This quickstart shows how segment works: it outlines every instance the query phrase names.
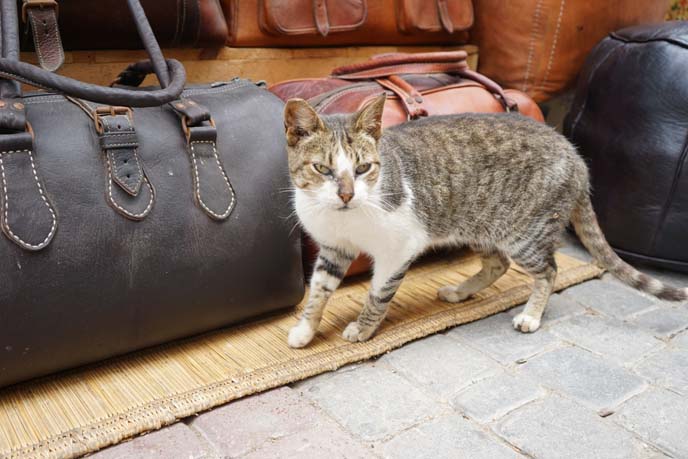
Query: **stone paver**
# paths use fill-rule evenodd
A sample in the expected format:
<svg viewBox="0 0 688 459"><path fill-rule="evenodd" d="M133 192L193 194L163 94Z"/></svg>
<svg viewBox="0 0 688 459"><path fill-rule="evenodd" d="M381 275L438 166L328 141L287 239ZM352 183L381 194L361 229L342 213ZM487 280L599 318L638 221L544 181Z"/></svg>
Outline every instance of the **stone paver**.
<svg viewBox="0 0 688 459"><path fill-rule="evenodd" d="M577 347L567 347L545 353L529 361L516 369L532 379L538 381L546 387L560 392L593 408L591 409L605 411L611 409L627 399L643 390L645 386L643 380L629 371L608 360L603 359Z"/></svg>
<svg viewBox="0 0 688 459"><path fill-rule="evenodd" d="M500 370L500 366L488 357L461 343L442 335L436 335L420 341L412 343L384 356L380 361L388 364L419 383L424 387L438 394L444 398L448 398L462 388L467 386L476 381Z"/></svg>
<svg viewBox="0 0 688 459"><path fill-rule="evenodd" d="M366 446L352 439L350 435L331 425L320 425L309 430L266 442L258 449L240 458L243 459L320 459L371 459L379 457L374 448Z"/></svg>
<svg viewBox="0 0 688 459"><path fill-rule="evenodd" d="M383 457L391 459L450 458L495 459L517 458L523 457L491 435L481 430L469 421L458 415L452 415L447 417L433 420L402 433L384 445L383 450Z"/></svg>
<svg viewBox="0 0 688 459"><path fill-rule="evenodd" d="M298 391L285 387L235 401L191 419L188 424L200 433L220 453L226 456L235 457L245 454L267 442L272 441L321 425L329 426L330 420L310 403L309 399L299 396Z"/></svg>
<svg viewBox="0 0 688 459"><path fill-rule="evenodd" d="M636 433L645 440L660 447L676 457L688 457L688 399L663 389L651 389L628 401L622 406L617 414L613 415L612 419L629 430Z"/></svg>
<svg viewBox="0 0 688 459"><path fill-rule="evenodd" d="M649 308L655 301L626 286L615 282L610 282L603 280L593 280L588 282L574 286L564 291L562 295L591 308L613 317L624 318Z"/></svg>
<svg viewBox="0 0 688 459"><path fill-rule="evenodd" d="M547 306L545 310L542 323L542 327L546 327L559 320L585 312L585 307L582 305L560 294L553 294L550 298ZM520 307L510 309L507 313L512 317L522 312L524 307L525 306L518 306Z"/></svg>
<svg viewBox="0 0 688 459"><path fill-rule="evenodd" d="M95 453L89 457L95 459L169 459L177 458L182 459L198 459L213 458L212 454L207 451L202 441L189 427L182 423L178 423L171 426L145 435Z"/></svg>
<svg viewBox="0 0 688 459"><path fill-rule="evenodd" d="M658 457L654 449L633 437L630 433L573 402L556 396L552 396L529 404L511 413L495 427L495 431L521 450L530 455L542 459L578 459L585 458L626 459Z"/></svg>
<svg viewBox="0 0 688 459"><path fill-rule="evenodd" d="M650 330L657 338L668 338L688 328L688 306L682 304L675 307L660 307L641 314L633 318L632 322L643 328Z"/></svg>
<svg viewBox="0 0 688 459"><path fill-rule="evenodd" d="M366 365L353 370L336 374L321 381L316 381L308 386L304 393L311 398L342 425L359 437L365 440L378 440L397 433L445 410L441 405L434 401L407 380L380 366Z"/></svg>
<svg viewBox="0 0 688 459"><path fill-rule="evenodd" d="M374 361L355 364L286 387L243 399L92 455L98 459L168 458L172 459L355 458L537 458L688 458L688 304L665 303L640 294L606 275L600 280L591 281L552 296L540 330L530 335L513 331L511 320L521 307L411 343ZM641 269L679 286L688 286L688 275ZM586 260L590 257L570 238L563 251Z"/></svg>
<svg viewBox="0 0 688 459"><path fill-rule="evenodd" d="M649 356L635 368L639 374L655 384L675 390L688 396L688 350L678 347L674 347L663 352L659 352Z"/></svg>
<svg viewBox="0 0 688 459"><path fill-rule="evenodd" d="M536 382L521 376L515 376L505 371L476 383L457 394L451 401L456 410L467 415L481 423L487 423L498 419L509 412L535 399L545 395L544 389Z"/></svg>
<svg viewBox="0 0 688 459"><path fill-rule="evenodd" d="M528 358L549 348L554 348L561 340L546 330L539 330L535 333L525 334L514 330L512 323L512 317L508 314L502 313L468 324L455 328L446 334L481 351L504 364L508 364L519 360Z"/></svg>
<svg viewBox="0 0 688 459"><path fill-rule="evenodd" d="M655 338L650 332L615 318L606 317L598 314L584 314L570 318L551 327L550 331L563 339L614 360L622 364L630 363L638 360L651 351L666 344Z"/></svg>

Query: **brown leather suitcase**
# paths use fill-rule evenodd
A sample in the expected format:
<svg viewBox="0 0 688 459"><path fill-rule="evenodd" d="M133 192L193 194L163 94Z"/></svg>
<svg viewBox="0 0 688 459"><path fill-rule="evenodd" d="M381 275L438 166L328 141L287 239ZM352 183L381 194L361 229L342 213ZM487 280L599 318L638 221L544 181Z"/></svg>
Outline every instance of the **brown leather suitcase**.
<svg viewBox="0 0 688 459"><path fill-rule="evenodd" d="M471 31L471 41L480 47L480 60L479 71L503 85L524 91L538 102L544 101L573 84L586 56L596 43L611 31L634 24L662 21L669 6L669 0L611 0L599 1L583 0L577 1L555 0L475 0L475 27Z"/></svg>
<svg viewBox="0 0 688 459"><path fill-rule="evenodd" d="M319 112L324 114L353 112L383 91L387 91L388 96L383 115L383 127L394 125L421 117L469 112L493 112L516 111L542 122L543 115L535 102L522 92L515 90L504 90L494 82L468 68L465 51L410 54L400 53L378 55L365 62L334 69L330 77L287 81L270 86L270 90L284 100L296 97L307 99ZM362 273L371 268L367 258L361 257L353 263L347 275ZM305 255L306 261L312 261L317 250L311 242L307 242Z"/></svg>
<svg viewBox="0 0 688 459"><path fill-rule="evenodd" d="M25 13L32 10L42 15L38 24L38 32L42 33L45 26L51 27L56 16L64 48L69 50L88 49L141 49L142 45L128 9L126 0L60 0L54 2L50 1L34 2L35 6L24 9ZM219 0L142 0L141 2L147 13L154 32L162 47L222 47L227 39L227 26ZM35 31L29 25L29 21L25 21L20 32L22 37L22 49L33 50L32 35ZM20 0L20 6L33 3L26 0ZM50 30L50 40L54 38L54 30ZM47 25L41 22L47 19Z"/></svg>
<svg viewBox="0 0 688 459"><path fill-rule="evenodd" d="M389 44L453 44L464 43L468 37L467 30L473 25L473 9L471 0L222 0L229 27L228 46L296 47Z"/></svg>

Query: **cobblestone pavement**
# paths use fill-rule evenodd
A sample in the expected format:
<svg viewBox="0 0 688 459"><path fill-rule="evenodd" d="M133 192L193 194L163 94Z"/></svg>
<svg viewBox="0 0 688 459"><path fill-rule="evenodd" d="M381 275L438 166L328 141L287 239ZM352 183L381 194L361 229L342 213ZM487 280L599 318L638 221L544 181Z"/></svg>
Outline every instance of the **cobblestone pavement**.
<svg viewBox="0 0 688 459"><path fill-rule="evenodd" d="M541 330L528 336L512 330L511 319L519 308L411 343L374 361L348 366L292 385L240 400L95 454L95 458L344 458L558 458L688 458L688 304L668 304L638 293L606 275L553 296ZM688 276L645 269L648 273L679 286L688 286ZM588 257L572 240L562 251L581 258Z"/></svg>

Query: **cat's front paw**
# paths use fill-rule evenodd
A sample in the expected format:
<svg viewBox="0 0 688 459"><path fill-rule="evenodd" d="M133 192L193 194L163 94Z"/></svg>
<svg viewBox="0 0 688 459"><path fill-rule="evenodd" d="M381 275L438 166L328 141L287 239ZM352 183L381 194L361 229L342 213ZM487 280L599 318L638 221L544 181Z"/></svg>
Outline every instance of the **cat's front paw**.
<svg viewBox="0 0 688 459"><path fill-rule="evenodd" d="M521 313L513 318L513 325L515 329L525 333L530 333L536 331L540 326L541 322L539 318L535 318L531 316L524 313Z"/></svg>
<svg viewBox="0 0 688 459"><path fill-rule="evenodd" d="M315 334L315 330L306 322L300 322L290 330L288 337L288 345L293 348L301 348L305 346L311 342Z"/></svg>
<svg viewBox="0 0 688 459"><path fill-rule="evenodd" d="M362 327L356 322L350 322L343 332L343 338L351 342L362 342L368 340L372 336L376 329L372 327Z"/></svg>
<svg viewBox="0 0 688 459"><path fill-rule="evenodd" d="M446 302L452 303L456 303L460 302L464 300L471 295L464 292L455 286L450 285L439 288L437 295L439 299Z"/></svg>

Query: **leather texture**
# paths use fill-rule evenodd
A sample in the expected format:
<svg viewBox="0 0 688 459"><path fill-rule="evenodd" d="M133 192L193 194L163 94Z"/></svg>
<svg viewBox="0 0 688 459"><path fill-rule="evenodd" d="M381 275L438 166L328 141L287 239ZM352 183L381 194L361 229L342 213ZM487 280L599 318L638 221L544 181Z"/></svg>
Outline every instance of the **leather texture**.
<svg viewBox="0 0 688 459"><path fill-rule="evenodd" d="M682 76L688 74L688 22L682 21L653 26L639 26L621 30L604 39L591 53L584 66L571 110L565 119L564 130L588 161L592 176L593 202L599 221L607 239L620 255L633 261L651 263L688 272L688 139L688 84Z"/></svg>
<svg viewBox="0 0 688 459"><path fill-rule="evenodd" d="M65 49L70 50L93 49L142 49L142 42L138 37L126 2L119 0L57 0L59 11L57 18ZM228 33L227 24L218 0L141 0L142 5L145 9L153 29L163 47L217 48L223 46L227 39ZM22 32L22 49L29 51L34 49L33 32L27 30L28 24L24 24Z"/></svg>
<svg viewBox="0 0 688 459"><path fill-rule="evenodd" d="M24 22L29 22L37 56L41 67L49 71L55 71L61 67L64 62L64 53L58 25L58 5L56 1L50 2L43 0L23 0L22 12Z"/></svg>
<svg viewBox="0 0 688 459"><path fill-rule="evenodd" d="M472 42L480 47L479 71L506 87L516 88L526 93L538 102L544 101L573 85L588 52L609 32L624 27L642 23L661 22L668 8L668 0L607 0L603 1L583 0L576 1L556 0L516 0L507 2L500 0L474 0L475 14L475 26L471 32Z"/></svg>
<svg viewBox="0 0 688 459"><path fill-rule="evenodd" d="M0 75L51 83L70 96L45 92L22 95L18 86L0 79L0 226L6 238L0 241L0 335L3 339L3 351L0 355L0 387L234 323L298 303L304 294L300 236L288 218L290 202L282 190L289 186L282 118L283 102L261 86L240 79L177 91L171 87L184 83L184 70L173 61L164 61L137 0L128 0L151 60L132 65L124 74L140 76L156 71L170 85L161 90L132 88L101 88L58 77L42 69L16 62L18 51L11 39L17 32L15 0L2 0L2 54ZM150 107L111 106L107 100L117 100ZM95 94L97 102L75 98L77 92ZM144 95L158 93L152 100Z"/></svg>
<svg viewBox="0 0 688 459"><path fill-rule="evenodd" d="M468 36L467 31L473 23L473 10L471 0L317 0L221 0L229 26L228 46L259 46L282 47L403 44L455 44L466 43Z"/></svg>
<svg viewBox="0 0 688 459"><path fill-rule="evenodd" d="M386 90L388 97L383 113L383 127L400 124L416 117L472 112L504 112L508 108L540 121L545 121L539 107L528 96L517 90L503 90L495 83L467 68L465 51L408 54L400 53L375 56L368 61L334 69L331 77L287 81L272 85L269 89L284 101L296 97L306 99L322 114L355 112L367 102ZM370 270L369 258L363 256L354 261L347 275L358 274ZM313 262L317 248L306 237L306 263Z"/></svg>

